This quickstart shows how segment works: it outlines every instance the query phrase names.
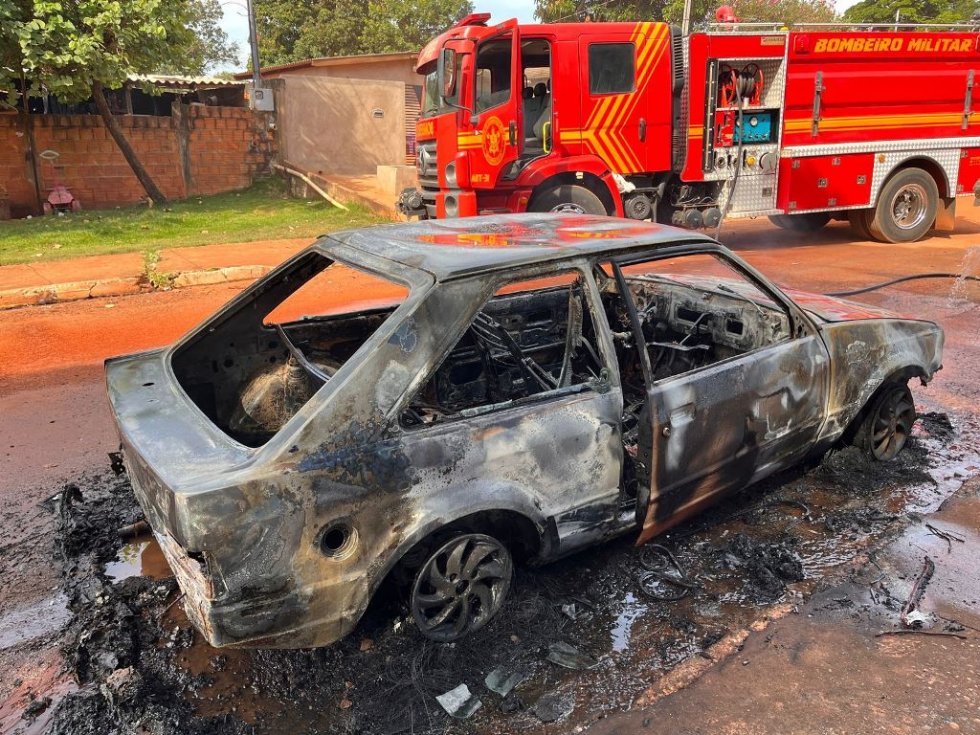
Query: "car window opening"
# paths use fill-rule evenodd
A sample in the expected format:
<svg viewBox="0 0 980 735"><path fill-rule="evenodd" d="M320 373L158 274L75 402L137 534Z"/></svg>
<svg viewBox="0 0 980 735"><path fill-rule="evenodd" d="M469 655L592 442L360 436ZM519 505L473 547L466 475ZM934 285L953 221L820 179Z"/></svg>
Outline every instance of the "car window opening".
<svg viewBox="0 0 980 735"><path fill-rule="evenodd" d="M224 432L246 446L257 447L266 443L358 351L408 295L408 287L333 261L317 253L310 253L299 259L278 277L268 282L210 328L204 329L176 351L171 362L179 384L198 408ZM368 295L354 304L350 302L350 291Z"/></svg>
<svg viewBox="0 0 980 735"><path fill-rule="evenodd" d="M789 318L783 307L758 288L743 275L713 255L695 254L628 265L622 267L625 284L639 320L654 382L661 382L788 339L790 335ZM643 443L640 433L650 424L642 415L646 404L647 386L626 303L622 298L610 264L596 265L594 274L599 285L603 306L613 334L624 394L623 438L624 448L624 485L630 498L630 489L649 482L648 458L639 450Z"/></svg>
<svg viewBox="0 0 980 735"><path fill-rule="evenodd" d="M623 275L641 323L654 381L663 381L779 342L790 337L790 322L786 310L740 273L711 254L696 254L623 266ZM617 338L618 353L625 389L636 399L646 393L627 313L609 265L596 268L608 320Z"/></svg>
<svg viewBox="0 0 980 735"><path fill-rule="evenodd" d="M405 427L428 425L456 417L487 411L529 398L584 389L600 378L603 362L598 352L594 325L581 279L577 274L563 274L555 278L511 284L499 290L477 314L463 336L403 413L401 420Z"/></svg>

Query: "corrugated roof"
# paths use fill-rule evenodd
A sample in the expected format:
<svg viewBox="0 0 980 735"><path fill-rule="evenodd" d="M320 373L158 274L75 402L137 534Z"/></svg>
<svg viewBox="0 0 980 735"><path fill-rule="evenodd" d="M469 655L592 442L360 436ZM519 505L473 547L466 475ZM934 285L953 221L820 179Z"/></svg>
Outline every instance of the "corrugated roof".
<svg viewBox="0 0 980 735"><path fill-rule="evenodd" d="M402 60L414 62L417 56L417 52L399 52L395 53L384 53L323 57L311 58L288 63L261 67L261 74L273 73L309 67L342 66L369 63L376 63ZM234 78L244 80L250 78L251 73L246 71L234 74Z"/></svg>
<svg viewBox="0 0 980 735"><path fill-rule="evenodd" d="M210 88L234 86L240 86L244 83L238 80L209 76L156 75L151 74L129 74L126 79L133 84L146 83L160 87L185 89L196 88Z"/></svg>

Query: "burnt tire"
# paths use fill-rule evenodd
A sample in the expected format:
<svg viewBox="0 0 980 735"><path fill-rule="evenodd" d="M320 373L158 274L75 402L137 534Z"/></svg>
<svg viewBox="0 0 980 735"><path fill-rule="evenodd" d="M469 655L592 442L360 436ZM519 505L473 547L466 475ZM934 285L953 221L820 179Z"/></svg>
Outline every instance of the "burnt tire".
<svg viewBox="0 0 980 735"><path fill-rule="evenodd" d="M851 227L859 237L865 240L873 240L877 239L872 233L870 229L870 222L874 214L873 210L869 209L859 209L857 210L849 210L847 214L848 220Z"/></svg>
<svg viewBox="0 0 980 735"><path fill-rule="evenodd" d="M455 641L485 626L499 611L509 591L513 575L513 561L509 550L499 541L488 535L469 533L455 536L444 542L428 555L416 574L411 590L409 605L414 622L424 637L440 642Z"/></svg>
<svg viewBox="0 0 980 735"><path fill-rule="evenodd" d="M778 227L792 231L804 233L809 232L815 232L823 228L830 221L830 214L823 212L816 212L792 215L770 215L769 220Z"/></svg>
<svg viewBox="0 0 980 735"><path fill-rule="evenodd" d="M906 445L916 418L916 413L911 392L906 384L893 383L883 387L875 397L856 437L856 444L871 458L878 461L889 461L895 458Z"/></svg>
<svg viewBox="0 0 980 735"><path fill-rule="evenodd" d="M869 224L869 230L874 238L882 242L901 243L918 241L932 229L937 214L939 194L937 184L931 175L922 169L912 167L898 171L882 187Z"/></svg>
<svg viewBox="0 0 980 735"><path fill-rule="evenodd" d="M561 185L544 191L534 196L528 207L528 211L535 212L560 212L582 214L606 215L607 211L599 197L586 187L578 185Z"/></svg>

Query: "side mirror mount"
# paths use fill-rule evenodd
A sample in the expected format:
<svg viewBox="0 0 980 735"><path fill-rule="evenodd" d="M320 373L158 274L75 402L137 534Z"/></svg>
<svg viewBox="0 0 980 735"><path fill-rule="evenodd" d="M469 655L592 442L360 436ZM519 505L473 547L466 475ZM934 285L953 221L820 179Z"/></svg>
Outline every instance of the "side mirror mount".
<svg viewBox="0 0 980 735"><path fill-rule="evenodd" d="M597 393L603 394L608 392L611 387L611 373L607 367L603 367L600 371L598 378L594 381L593 386Z"/></svg>

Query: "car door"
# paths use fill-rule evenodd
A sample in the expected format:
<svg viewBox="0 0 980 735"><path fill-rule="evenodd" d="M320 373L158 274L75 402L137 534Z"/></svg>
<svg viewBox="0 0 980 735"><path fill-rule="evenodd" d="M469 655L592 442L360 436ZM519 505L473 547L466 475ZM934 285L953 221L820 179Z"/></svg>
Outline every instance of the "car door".
<svg viewBox="0 0 980 735"><path fill-rule="evenodd" d="M557 274L540 274L521 282L507 281L471 321L471 325L441 361L409 404L410 422L403 421L401 442L415 477L424 478L427 489L420 494L423 515L449 520L490 510L514 511L552 525L558 545L547 549L545 556L556 556L594 542L619 529L619 489L623 451L621 434L622 392L617 383L608 379L612 357L604 335L587 326L596 319L598 296L588 274L575 269ZM576 288L586 304L583 334L592 335L590 347L578 352L584 367L564 383L514 392L513 396L494 394L494 390L510 390L524 381L522 364L539 361L556 376L558 361L545 361L541 355L567 348L569 297L561 288ZM512 357L520 349L522 359Z"/></svg>
<svg viewBox="0 0 980 735"><path fill-rule="evenodd" d="M717 272L704 272L702 260L685 272L685 257L675 258L669 268L695 288L713 313L710 339L731 339L731 344L717 360L651 380L647 386L647 399L642 420L646 429L640 450L648 465L649 487L646 499L641 495L636 514L642 521L640 544L703 508L726 491L739 488L801 459L813 446L825 416L829 358L821 338L799 310L744 264L719 254L691 256L687 260L710 258L720 261L734 278L721 285ZM670 318L696 319L696 306L681 289L679 299L671 291ZM739 308L737 299L751 295L754 300ZM768 337L755 340L754 331L771 332ZM758 313L760 326L751 323Z"/></svg>

